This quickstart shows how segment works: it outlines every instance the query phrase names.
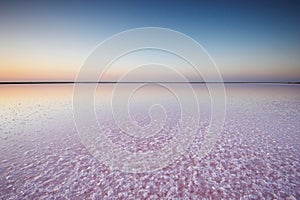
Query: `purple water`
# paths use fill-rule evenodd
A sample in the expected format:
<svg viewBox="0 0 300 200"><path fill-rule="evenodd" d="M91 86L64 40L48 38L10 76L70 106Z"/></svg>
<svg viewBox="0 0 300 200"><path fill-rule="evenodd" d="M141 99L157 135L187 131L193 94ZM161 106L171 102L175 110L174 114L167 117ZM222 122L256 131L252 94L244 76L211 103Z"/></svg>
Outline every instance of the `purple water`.
<svg viewBox="0 0 300 200"><path fill-rule="evenodd" d="M199 154L199 148L203 145L205 133L209 125L210 113L210 103L208 94L203 85L193 85L198 94L201 116L196 137L189 149L174 162L167 166L154 172L136 173L130 173L114 170L92 156L82 143L76 129L73 118L72 103L72 86L56 85L25 86L9 85L1 85L0 93L0 199L7 199L300 199L300 86L294 85L226 85L227 104L225 124L216 144L209 154L203 158ZM156 134L146 138L136 138L133 134L127 134L119 130L113 121L111 114L106 109L109 103L105 98L107 92L113 87L109 85L104 89L96 91L95 111L99 122L107 132L107 137L113 142L127 151L136 152L145 152L161 148L173 139L176 134L176 126L180 109L173 97L165 97L155 90L151 92L144 92L135 102L141 103L130 104L132 119L142 126L147 124L151 121L147 109L154 99L164 105L167 116L164 129Z"/></svg>

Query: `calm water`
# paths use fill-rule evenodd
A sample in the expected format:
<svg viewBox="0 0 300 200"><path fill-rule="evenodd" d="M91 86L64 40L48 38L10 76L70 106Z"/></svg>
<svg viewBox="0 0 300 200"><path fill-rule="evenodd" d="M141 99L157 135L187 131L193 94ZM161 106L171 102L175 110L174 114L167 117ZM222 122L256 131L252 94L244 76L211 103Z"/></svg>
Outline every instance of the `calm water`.
<svg viewBox="0 0 300 200"><path fill-rule="evenodd" d="M263 199L300 199L300 86L294 85L226 85L227 102L225 124L214 148L204 157L198 154L203 144L206 132L209 126L212 109L209 96L204 86L192 85L197 94L201 117L196 129L196 136L187 150L173 162L162 168L152 172L130 173L113 169L92 155L89 147L85 147L77 132L73 117L72 102L73 85L0 85L0 199L154 199ZM163 130L153 134L148 130L147 135L137 136L134 131L127 134L120 130L114 122L109 100L113 85L105 85L95 91L95 114L101 129L113 143L125 151L145 153L161 149L175 137L180 117L181 104L176 100L176 96L154 86L149 87L139 92L127 102L131 119L138 125L144 127L151 122L151 114L148 107L159 102L165 109L158 108L156 113L158 118L164 119ZM189 102L191 97L182 90L182 94L186 96L186 101ZM125 100L117 97L116 107ZM126 91L129 86L123 86L122 90ZM121 115L121 121L126 121ZM82 96L86 95L83 90Z"/></svg>

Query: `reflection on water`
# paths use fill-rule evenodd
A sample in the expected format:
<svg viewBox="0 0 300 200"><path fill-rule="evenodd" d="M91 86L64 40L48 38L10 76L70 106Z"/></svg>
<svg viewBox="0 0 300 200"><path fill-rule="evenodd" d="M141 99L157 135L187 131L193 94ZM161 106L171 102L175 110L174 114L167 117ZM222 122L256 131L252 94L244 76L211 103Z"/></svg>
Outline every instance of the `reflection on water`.
<svg viewBox="0 0 300 200"><path fill-rule="evenodd" d="M201 159L197 156L209 123L211 109L209 95L204 85L193 85L198 97L200 112L201 113L197 136L186 153L174 162L160 170L149 173L127 173L111 169L93 157L81 142L76 130L73 118L72 105L73 85L4 85L0 86L0 199L44 198L93 199L113 198L126 199L155 199L186 198L191 199L208 198L259 199L263 198L276 199L299 199L300 177L300 87L295 85L255 85L226 85L227 103L225 125L218 141L214 148L205 158ZM108 108L109 104L108 97L114 85L105 85L98 88L95 95L95 111L99 125L105 125L108 130L106 134L109 139L124 150L135 152L139 151L145 152L161 148L174 138L175 133L173 124L178 123L180 107L174 96L165 93L154 87L134 97L128 103L131 117L139 126L147 126L151 121L151 116L148 112L149 106L157 101L165 107L165 120L166 126L163 131L145 138L135 137L134 133L128 134L122 132L110 131L118 128L112 122L112 115ZM190 98L187 94L186 99Z"/></svg>

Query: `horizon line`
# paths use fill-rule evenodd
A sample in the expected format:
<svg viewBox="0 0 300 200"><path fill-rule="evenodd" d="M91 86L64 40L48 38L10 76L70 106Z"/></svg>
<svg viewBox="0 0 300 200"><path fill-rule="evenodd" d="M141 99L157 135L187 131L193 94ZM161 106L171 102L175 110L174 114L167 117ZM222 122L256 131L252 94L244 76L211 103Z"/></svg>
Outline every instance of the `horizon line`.
<svg viewBox="0 0 300 200"><path fill-rule="evenodd" d="M133 83L159 83L178 84L182 83L199 84L249 84L253 83L266 84L300 84L300 82L296 81L230 81L218 82L192 81L186 82L166 81L124 81L120 82L116 81L89 81L8 81L0 82L0 85L17 84L113 84L122 83L126 84Z"/></svg>

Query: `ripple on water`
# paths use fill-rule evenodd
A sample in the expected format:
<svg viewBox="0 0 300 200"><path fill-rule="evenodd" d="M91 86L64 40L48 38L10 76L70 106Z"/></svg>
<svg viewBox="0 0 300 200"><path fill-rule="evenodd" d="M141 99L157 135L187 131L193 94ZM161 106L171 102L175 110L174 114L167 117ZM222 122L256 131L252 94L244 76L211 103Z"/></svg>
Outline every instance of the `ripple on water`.
<svg viewBox="0 0 300 200"><path fill-rule="evenodd" d="M39 198L52 199L109 199L113 198L124 199L200 199L300 199L300 150L299 145L300 139L300 117L299 98L278 98L276 102L271 102L264 97L238 98L229 95L226 121L224 128L216 145L208 155L200 159L198 153L209 125L208 117L204 117L199 126L199 132L188 152L173 163L156 172L135 174L112 170L94 158L81 143L79 137L76 133L72 116L71 104L59 100L29 105L29 103L6 105L0 116L3 122L0 129L0 159L0 199L35 199ZM134 140L111 127L113 123L106 119L108 125L105 129L116 130L110 133L116 144L120 144L125 150L135 151L139 149L146 152L151 149L159 149L176 135L176 129L171 134L171 129L161 133L149 140ZM146 123L148 119L141 119L139 123Z"/></svg>

